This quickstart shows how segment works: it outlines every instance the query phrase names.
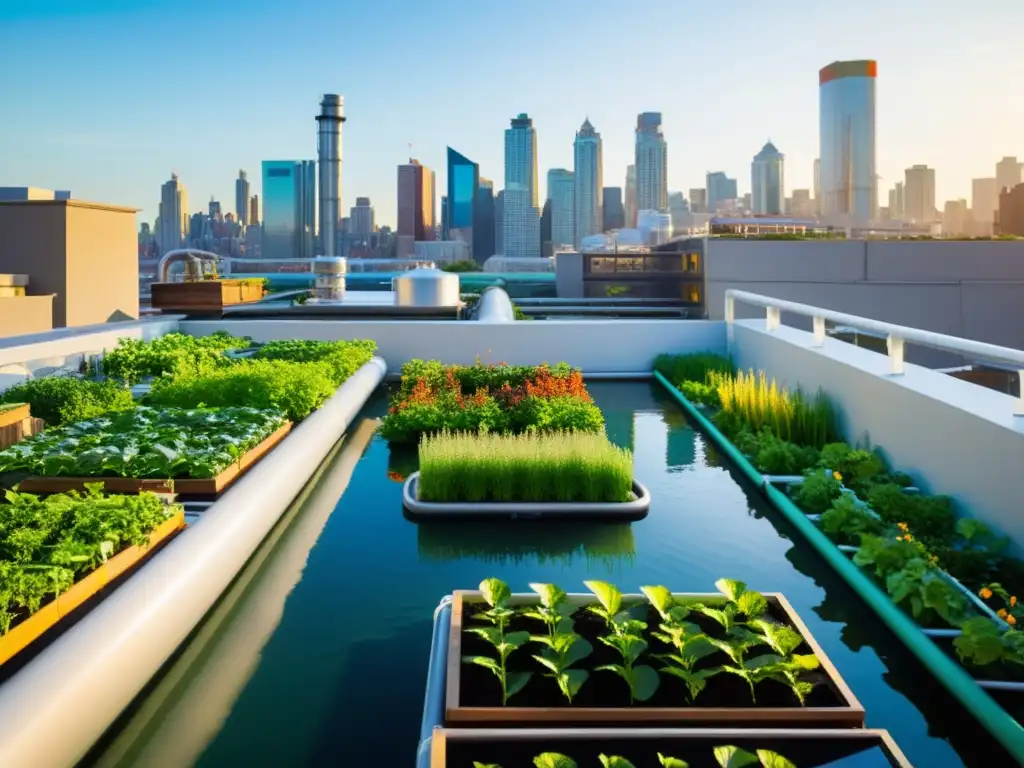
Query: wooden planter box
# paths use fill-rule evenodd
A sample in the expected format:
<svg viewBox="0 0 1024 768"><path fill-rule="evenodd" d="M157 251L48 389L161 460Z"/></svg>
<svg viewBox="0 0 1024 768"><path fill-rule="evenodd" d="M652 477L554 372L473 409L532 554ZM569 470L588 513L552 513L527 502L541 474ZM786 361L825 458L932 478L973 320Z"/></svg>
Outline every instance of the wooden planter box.
<svg viewBox="0 0 1024 768"><path fill-rule="evenodd" d="M77 582L67 591L15 626L0 638L0 664L5 663L32 643L74 610L148 555L155 546L185 527L184 512L180 510L150 533L148 546L132 546L121 551Z"/></svg>
<svg viewBox="0 0 1024 768"><path fill-rule="evenodd" d="M768 749L790 759L798 766L824 766L845 758L860 756L869 765L888 765L894 768L913 768L887 731L852 729L631 729L453 729L435 728L431 737L429 768L473 768L474 760L484 764L497 763L508 768L532 765L532 757L551 750L572 757L581 766L599 766L599 753L621 756L639 765L657 765L657 752L686 761L693 766L716 765L712 751L715 746L734 745L747 750Z"/></svg>
<svg viewBox="0 0 1024 768"><path fill-rule="evenodd" d="M264 287L261 282L241 279L221 279L184 282L180 283L153 283L151 287L151 303L153 308L169 310L179 310L218 311L228 306L252 302L262 299L264 295Z"/></svg>
<svg viewBox="0 0 1024 768"><path fill-rule="evenodd" d="M679 704L642 702L609 706L579 703L583 696L578 694L572 706L562 698L556 707L546 703L533 706L517 705L514 697L508 706L464 704L462 692L467 675L492 678L497 687L497 678L485 668L463 663L463 631L467 604L485 606L479 591L456 591L453 596L446 674L445 725L483 725L506 726L525 723L552 726L592 724L629 726L679 724L690 726L799 727L863 727L865 712L855 696L787 600L779 593L763 593L773 617L790 625L802 635L807 647L818 658L824 678L809 697L807 705L774 703L749 704L749 690L740 678L724 673L712 679L695 704L687 704L681 689L679 693ZM742 705L702 703L722 677L737 681L731 685L744 696ZM626 683L610 672L592 672L581 693L600 676L610 685L621 684L622 698L628 701ZM724 601L721 594L675 593L676 598L713 605ZM538 595L518 592L512 595L509 606L539 604ZM569 594L567 603L580 607L598 602L591 594ZM511 669L519 669L530 651L520 648L510 659ZM648 602L642 594L623 595L623 606ZM518 696L520 700L538 682L536 676ZM595 649L606 646L589 637ZM665 690L667 675L662 675L661 692ZM576 631L581 634L581 621L577 618ZM541 625L536 623L534 634L541 632ZM649 628L657 625L653 619L648 619Z"/></svg>
<svg viewBox="0 0 1024 768"><path fill-rule="evenodd" d="M287 422L214 478L200 479L148 479L113 477L29 477L18 484L18 491L32 493L60 493L74 490L83 491L86 484L103 482L105 492L131 494L143 492L174 493L181 495L214 495L219 494L241 477L250 467L279 443L290 431L293 423Z"/></svg>
<svg viewBox="0 0 1024 768"><path fill-rule="evenodd" d="M0 406L0 428L6 427L20 423L31 416L29 403L19 403Z"/></svg>

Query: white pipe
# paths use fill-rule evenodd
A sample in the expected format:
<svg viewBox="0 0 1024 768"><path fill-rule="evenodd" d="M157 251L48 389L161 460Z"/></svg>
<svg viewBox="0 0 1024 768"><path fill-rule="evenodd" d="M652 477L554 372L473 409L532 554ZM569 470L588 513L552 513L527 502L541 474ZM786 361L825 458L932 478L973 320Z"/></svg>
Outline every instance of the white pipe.
<svg viewBox="0 0 1024 768"><path fill-rule="evenodd" d="M0 688L0 766L74 766L183 642L233 580L341 436L383 378L387 363L377 356L345 382L323 406L294 429L284 441L202 515L200 522L180 535L90 613Z"/></svg>
<svg viewBox="0 0 1024 768"><path fill-rule="evenodd" d="M484 323L515 323L515 314L512 302L506 291L496 286L483 290L478 300L476 312L476 321Z"/></svg>

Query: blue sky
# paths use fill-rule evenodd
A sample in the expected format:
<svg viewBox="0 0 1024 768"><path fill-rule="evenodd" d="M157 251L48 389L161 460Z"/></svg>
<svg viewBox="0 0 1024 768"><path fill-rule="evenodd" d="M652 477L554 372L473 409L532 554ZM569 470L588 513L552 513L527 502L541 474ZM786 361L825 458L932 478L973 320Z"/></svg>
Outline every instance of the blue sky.
<svg viewBox="0 0 1024 768"><path fill-rule="evenodd" d="M316 150L315 115L321 93L338 92L345 96L343 196L346 209L358 195L371 197L380 223L394 224L396 168L411 152L443 179L446 144L481 164L481 174L502 185L503 131L514 114L526 110L538 129L540 177L551 167L571 167L573 133L587 115L604 138L605 185L621 185L632 157L636 113L662 110L669 148L669 189L703 187L705 171L724 170L749 191L749 162L769 137L786 156L786 189L810 187L817 148L817 70L837 58L878 59L878 164L882 196L910 165L923 162L937 168L937 202L970 195L970 178L994 175L994 163L1004 155L1024 156L1024 48L1024 1L988 0L968 6L953 0L862 0L856 4L802 0L771 4L740 0L725 5L687 0L518 0L514 3L491 0L220 0L0 0L0 185L71 189L74 197L139 207L144 221L155 218L160 184L176 171L188 189L190 209L202 209L211 195L233 208L233 181L241 167L257 180L262 159L314 159Z"/></svg>

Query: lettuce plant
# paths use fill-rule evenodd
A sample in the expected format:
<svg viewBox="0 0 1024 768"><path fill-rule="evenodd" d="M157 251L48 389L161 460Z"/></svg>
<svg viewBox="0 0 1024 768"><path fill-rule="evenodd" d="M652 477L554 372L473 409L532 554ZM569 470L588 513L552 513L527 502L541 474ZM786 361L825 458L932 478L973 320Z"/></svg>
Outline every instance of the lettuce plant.
<svg viewBox="0 0 1024 768"><path fill-rule="evenodd" d="M490 627L472 627L465 630L482 638L495 647L499 659L483 656L465 656L462 662L479 665L493 672L499 679L502 691L502 706L506 705L509 698L522 689L531 677L531 672L508 672L507 667L507 660L510 654L530 640L530 632L522 631L506 633L507 625L516 612L507 606L511 593L507 585L499 579L490 578L480 582L479 589L489 609L475 615L490 623Z"/></svg>

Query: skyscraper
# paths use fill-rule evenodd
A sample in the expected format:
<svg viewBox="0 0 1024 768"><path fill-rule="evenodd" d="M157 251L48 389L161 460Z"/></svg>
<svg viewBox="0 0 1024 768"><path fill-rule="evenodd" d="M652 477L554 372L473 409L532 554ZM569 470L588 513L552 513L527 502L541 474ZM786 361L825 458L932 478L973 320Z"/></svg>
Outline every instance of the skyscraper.
<svg viewBox="0 0 1024 768"><path fill-rule="evenodd" d="M549 169L547 176L547 201L550 214L550 224L551 230L549 239L554 246L570 246L575 244L574 173L566 169Z"/></svg>
<svg viewBox="0 0 1024 768"><path fill-rule="evenodd" d="M906 200L904 182L896 182L893 189L888 192L888 201L889 215L890 219L897 221L901 221L905 220L906 214Z"/></svg>
<svg viewBox="0 0 1024 768"><path fill-rule="evenodd" d="M784 197L784 155L769 141L753 159L751 172L752 180L752 210L755 215L782 215L784 211L783 203Z"/></svg>
<svg viewBox="0 0 1024 768"><path fill-rule="evenodd" d="M262 161L263 222L262 255L266 259L309 258L314 257L316 194L316 162L312 160L299 161L286 160L282 161Z"/></svg>
<svg viewBox="0 0 1024 768"><path fill-rule="evenodd" d="M932 223L936 220L935 189L935 170L930 168L926 165L915 165L905 170L905 216L910 221L920 223Z"/></svg>
<svg viewBox="0 0 1024 768"><path fill-rule="evenodd" d="M636 227L637 211L636 165L628 165L626 171L624 212L625 220L624 228L632 228Z"/></svg>
<svg viewBox="0 0 1024 768"><path fill-rule="evenodd" d="M708 213L708 197L706 188L692 188L689 190L690 210L693 213Z"/></svg>
<svg viewBox="0 0 1024 768"><path fill-rule="evenodd" d="M669 213L671 220L673 231L680 231L688 225L689 215L689 211L685 197L682 192L677 191L669 193Z"/></svg>
<svg viewBox="0 0 1024 768"><path fill-rule="evenodd" d="M357 197L355 206L350 209L350 228L351 234L365 239L375 231L375 213L369 197Z"/></svg>
<svg viewBox="0 0 1024 768"><path fill-rule="evenodd" d="M998 178L989 178L972 179L972 190L971 207L974 220L979 223L991 226L999 205Z"/></svg>
<svg viewBox="0 0 1024 768"><path fill-rule="evenodd" d="M495 197L494 235L495 245L495 254L504 255L504 190L500 190Z"/></svg>
<svg viewBox="0 0 1024 768"><path fill-rule="evenodd" d="M574 245L578 247L584 238L596 234L600 234L603 230L602 204L603 176L603 154L601 137L587 118L577 133L574 143Z"/></svg>
<svg viewBox="0 0 1024 768"><path fill-rule="evenodd" d="M249 205L250 185L247 179L247 173L243 170L239 170L239 176L235 183L235 213L238 220L241 224L246 225L250 224L249 217Z"/></svg>
<svg viewBox="0 0 1024 768"><path fill-rule="evenodd" d="M618 187L603 187L602 211L603 215L602 229L606 232L625 228L625 213L622 196L622 189Z"/></svg>
<svg viewBox="0 0 1024 768"><path fill-rule="evenodd" d="M819 71L819 96L820 183L822 202L822 213L825 218L839 218L850 224L866 224L877 217L877 194L875 119L875 96L878 64L873 60L835 61Z"/></svg>
<svg viewBox="0 0 1024 768"><path fill-rule="evenodd" d="M410 158L408 164L398 165L397 190L397 244L396 255L400 258L410 258L415 252L415 241L433 240L433 205L432 201L433 187L432 172L414 159Z"/></svg>
<svg viewBox="0 0 1024 768"><path fill-rule="evenodd" d="M1011 189L1022 182L1022 177L1021 166L1016 157L1004 157L996 166L996 172L997 192L1000 193L1005 189Z"/></svg>
<svg viewBox="0 0 1024 768"><path fill-rule="evenodd" d="M186 190L179 180L177 174L172 174L172 178L161 186L161 201L159 207L159 224L158 237L159 253L162 255L182 247L184 236L188 229L187 196Z"/></svg>
<svg viewBox="0 0 1024 768"><path fill-rule="evenodd" d="M473 230L473 258L482 265L490 256L497 254L495 239L495 201L493 181L479 176L477 191L476 207L474 212L475 218Z"/></svg>
<svg viewBox="0 0 1024 768"><path fill-rule="evenodd" d="M259 209L259 195L253 195L249 202L249 207L248 224L254 226L258 226L260 222Z"/></svg>
<svg viewBox="0 0 1024 768"><path fill-rule="evenodd" d="M707 172L706 177L706 199L707 211L713 214L717 212L720 203L731 200L735 200L738 196L737 183L735 179L731 179L723 172Z"/></svg>
<svg viewBox="0 0 1024 768"><path fill-rule="evenodd" d="M637 211L646 210L668 212L667 162L667 145L662 132L660 112L645 112L637 116L635 148L636 200Z"/></svg>
<svg viewBox="0 0 1024 768"><path fill-rule="evenodd" d="M521 113L511 120L511 125L505 132L505 192L503 212L504 245L506 257L534 257L540 255L540 211L538 206L537 161L537 136L531 118L525 113Z"/></svg>
<svg viewBox="0 0 1024 768"><path fill-rule="evenodd" d="M479 170L478 165L448 146L447 153L447 222L446 220L447 239L464 241L470 248L471 252L474 244L473 229L476 222L476 203L479 185ZM473 258L477 258L477 254L472 254Z"/></svg>

